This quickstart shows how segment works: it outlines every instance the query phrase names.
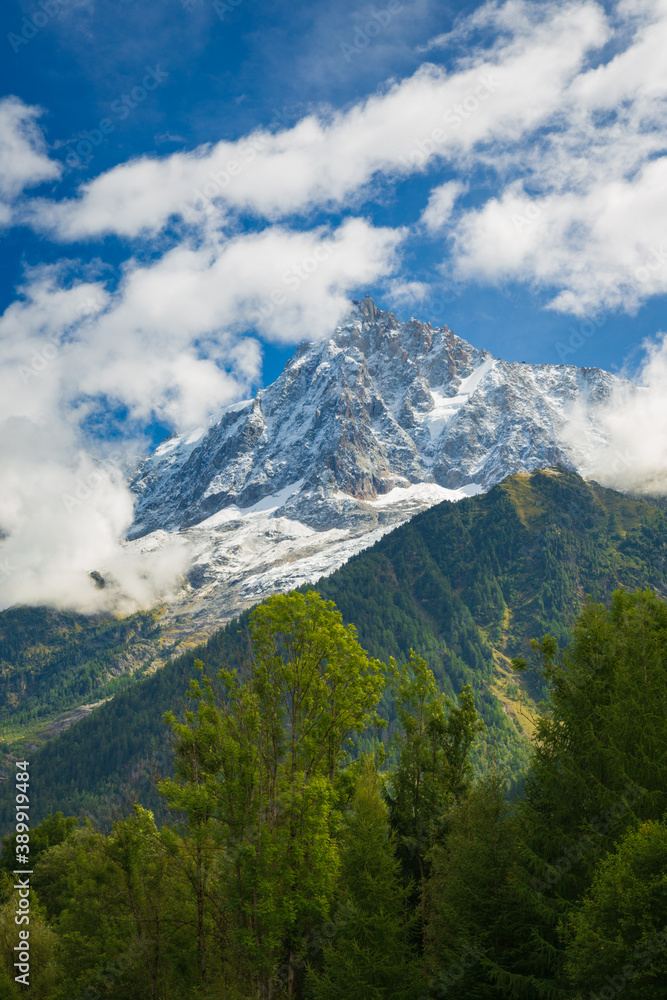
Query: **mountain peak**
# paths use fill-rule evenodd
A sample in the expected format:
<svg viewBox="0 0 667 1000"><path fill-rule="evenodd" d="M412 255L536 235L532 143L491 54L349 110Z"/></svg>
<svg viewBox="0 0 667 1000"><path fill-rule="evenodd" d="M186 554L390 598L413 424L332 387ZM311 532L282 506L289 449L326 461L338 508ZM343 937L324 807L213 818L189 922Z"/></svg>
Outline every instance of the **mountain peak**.
<svg viewBox="0 0 667 1000"><path fill-rule="evenodd" d="M149 548L161 545L165 532L179 532L195 553L190 579L179 606L208 626L265 596L319 578L417 512L439 502L485 492L506 477L548 467L586 468L590 436L596 434L596 408L605 405L619 379L599 370L562 366L509 364L459 338L447 326L435 327L415 319L403 324L366 295L327 340L301 344L277 380L248 401L227 406L213 426L163 443L139 470L132 486L137 496L131 544ZM572 406L583 408L591 420L582 422L576 454L564 439ZM519 496L520 481L511 487Z"/></svg>
<svg viewBox="0 0 667 1000"><path fill-rule="evenodd" d="M372 297L371 298L367 293L363 300L359 303L360 311L364 317L366 317L371 321L375 321L379 312Z"/></svg>
<svg viewBox="0 0 667 1000"><path fill-rule="evenodd" d="M447 326L437 328L415 319L401 324L392 312L380 310L369 295L354 305L346 321L326 340L299 346L277 381L259 392L252 404L229 406L215 425L198 435L174 439L146 462L133 484L138 495L134 537L159 528L174 530L192 526L229 507L249 508L299 482L299 489L287 504L299 521L317 530L348 526L351 516L368 524L378 524L377 514L359 506L396 490L429 483L448 490L486 489L510 474L545 466L578 464L562 440L570 405L578 403L590 409L605 402L616 379L600 370L558 366L513 365L496 359L455 335Z"/></svg>

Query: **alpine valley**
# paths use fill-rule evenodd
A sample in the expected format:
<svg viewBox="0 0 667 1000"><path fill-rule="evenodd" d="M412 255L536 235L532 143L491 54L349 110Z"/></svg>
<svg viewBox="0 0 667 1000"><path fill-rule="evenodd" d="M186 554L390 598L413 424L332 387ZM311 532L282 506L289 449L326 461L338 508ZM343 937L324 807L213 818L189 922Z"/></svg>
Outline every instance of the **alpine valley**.
<svg viewBox="0 0 667 1000"><path fill-rule="evenodd" d="M20 747L30 751L42 773L39 809L91 810L129 778L149 796L147 777L152 751L164 746L163 712L180 704L197 654L212 668L233 659L240 614L270 594L311 586L336 603L373 656L406 661L411 647L426 656L444 690L455 696L469 682L487 727L486 744L514 772L525 759L537 703L545 693L536 674L513 675L509 658L529 652L530 639L549 630L564 642L587 592L606 599L616 586L665 588L665 520L658 501L630 498L585 481L592 451L601 442L598 415L622 380L599 369L506 363L458 338L450 329L413 320L403 324L366 297L326 341L302 344L277 380L250 400L225 407L207 427L169 437L133 472L136 514L127 544L139 555L176 541L188 547L191 567L178 592L158 606L123 618L35 608L11 608L0 615L0 723L7 760ZM584 416L576 444L565 432L574 409ZM89 568L112 596L117 585L103 566ZM391 730L392 705L384 705Z"/></svg>

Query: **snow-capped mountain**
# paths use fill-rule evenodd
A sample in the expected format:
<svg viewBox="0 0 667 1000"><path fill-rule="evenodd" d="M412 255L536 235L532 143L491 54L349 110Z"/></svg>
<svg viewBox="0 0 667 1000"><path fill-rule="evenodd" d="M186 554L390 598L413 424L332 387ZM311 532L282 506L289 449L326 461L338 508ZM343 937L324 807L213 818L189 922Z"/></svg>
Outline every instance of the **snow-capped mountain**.
<svg viewBox="0 0 667 1000"><path fill-rule="evenodd" d="M392 527L433 503L481 492L510 474L560 464L575 467L581 464L563 438L569 410L577 403L591 416L586 426L595 428L594 410L607 401L618 378L598 369L506 363L456 337L448 327L437 328L415 320L403 324L368 298L358 304L329 340L302 344L277 380L250 400L228 406L208 428L167 439L140 468L132 485L137 497L132 546L140 549L158 546L168 533L178 532L192 548L194 560L188 583L170 612L206 629L271 592L285 590L331 571Z"/></svg>

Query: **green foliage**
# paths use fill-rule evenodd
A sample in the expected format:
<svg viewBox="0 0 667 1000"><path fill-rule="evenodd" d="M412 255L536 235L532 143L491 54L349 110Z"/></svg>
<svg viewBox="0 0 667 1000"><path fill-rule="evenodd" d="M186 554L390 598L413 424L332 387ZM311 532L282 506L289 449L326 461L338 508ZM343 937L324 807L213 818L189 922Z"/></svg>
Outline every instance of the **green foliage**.
<svg viewBox="0 0 667 1000"><path fill-rule="evenodd" d="M504 995L494 984L488 973L488 962L498 962L511 943L506 920L508 880L519 842L520 830L504 795L503 782L493 771L484 780L467 790L449 815L447 836L434 845L430 853L431 873L425 892L427 902L426 963L431 983L431 994L438 998L446 996L454 1000L490 1000Z"/></svg>
<svg viewBox="0 0 667 1000"><path fill-rule="evenodd" d="M103 615L90 616L44 608L15 607L0 612L0 732L10 728L13 732L34 721L47 718L87 702L98 701L122 689L132 671L128 648L144 647L157 639L160 631L155 612L140 612L125 618Z"/></svg>
<svg viewBox="0 0 667 1000"><path fill-rule="evenodd" d="M448 698L424 658L411 651L409 663L391 667L395 718L391 754L375 739L372 753L359 755L351 739L371 739L387 670L367 655L335 606L313 591L272 598L246 618L248 630L227 630L215 674L193 661L189 705L180 719L169 713L176 769L160 785L172 821L159 827L152 813L137 805L110 823L107 834L57 814L35 826L30 911L35 994L43 1000L389 1000L579 1000L591 996L662 997L667 973L667 605L652 592L616 593L608 606L589 601L578 618L568 650L548 635L533 646L549 700L538 723L522 800L508 803L506 780L494 763L482 780L474 781L471 761L481 725L469 687ZM0 906L0 997L20 997L11 973L15 938L11 837L5 840L4 902ZM520 494L523 519L540 525L540 507Z"/></svg>
<svg viewBox="0 0 667 1000"><path fill-rule="evenodd" d="M306 994L313 1000L419 1000L423 995L419 965L409 946L410 922L407 916L407 891L402 885L400 865L395 853L395 842L388 826L388 812L380 793L380 785L374 760L365 758L353 799L339 834L340 866L335 932L325 945L319 969L310 967Z"/></svg>
<svg viewBox="0 0 667 1000"><path fill-rule="evenodd" d="M459 697L459 704L455 705L439 691L434 677L423 658L411 651L410 663L397 673L397 715L402 729L396 738L397 762L389 777L387 792L392 827L396 832L405 878L414 881L417 899L421 900L422 932L425 922L423 889L429 870L428 856L431 849L444 832L450 806L468 787L472 774L469 756L474 740L484 727L479 719L469 687L465 687Z"/></svg>
<svg viewBox="0 0 667 1000"><path fill-rule="evenodd" d="M111 834L105 837L86 826L42 856L36 871L36 884L58 937L61 972L54 1000L83 996L94 998L111 995L119 1000L144 997L156 1000L172 989L186 990L194 969L187 941L187 901L179 868L170 863L170 855L150 813L138 806L128 818L117 822Z"/></svg>
<svg viewBox="0 0 667 1000"><path fill-rule="evenodd" d="M509 657L529 657L531 638L550 632L561 645L567 645L586 593L607 601L617 587L651 587L667 593L667 520L663 511L650 500L632 499L583 480L575 473L561 469L510 477L485 495L434 507L391 532L317 585L321 594L335 601L345 620L355 622L362 645L377 657L406 662L412 647L427 659L440 687L450 698L468 683L486 727L486 765L482 758L483 741L473 758L478 772L484 769L493 754L499 767L519 773L528 761L526 745L489 687L495 677L494 650ZM529 669L520 681L538 701L549 693L537 669ZM381 707L390 720L395 714L390 701Z"/></svg>
<svg viewBox="0 0 667 1000"><path fill-rule="evenodd" d="M32 868L36 864L40 856L51 847L59 844L66 840L79 825L79 820L75 817L64 817L61 811L47 817L30 830L30 859ZM2 839L2 853L0 857L0 872L11 873L16 867L16 831Z"/></svg>
<svg viewBox="0 0 667 1000"><path fill-rule="evenodd" d="M389 534L317 585L322 598L335 600L345 622L355 623L360 644L375 658L406 663L411 647L427 660L441 690L451 699L468 684L487 731L471 753L477 774L488 768L492 757L517 780L528 762L529 747L492 689L499 655L530 660L530 638L550 632L565 647L586 593L607 601L616 587L651 587L667 593L667 525L664 511L650 500L627 497L590 483L563 469L510 477L487 494L432 508ZM161 716L169 709L182 713L182 692L195 674L194 660L203 660L210 675L241 662L250 615L246 614L210 638L207 644L167 664L153 676L138 680L42 749L31 753L40 774L40 795L35 805L37 819L58 809L79 815L90 813L112 822L107 813L137 798L161 819L166 813L150 782L151 770L170 771ZM533 664L515 682L536 699L547 697L549 688ZM387 691L378 709L389 723L384 737L390 738L398 726L392 694ZM0 796L0 829L7 829L12 809L4 787ZM364 735L357 746L366 747Z"/></svg>
<svg viewBox="0 0 667 1000"><path fill-rule="evenodd" d="M616 587L650 586L667 592L667 532L664 512L649 500L633 499L584 481L573 472L556 471L511 477L485 495L432 508L390 533L317 586L322 597L335 601L346 622L354 622L361 646L378 659L406 663L411 647L427 659L440 688L451 700L468 683L487 731L472 759L478 772L484 770L492 756L517 777L528 762L528 746L490 688L495 676L494 649L506 656L530 658L530 638L549 632L565 646L586 592L606 601ZM106 816L110 800L124 809L128 800L122 789L129 782L130 794L163 818L164 810L149 781L152 768L169 771L161 715L170 708L180 712L181 693L195 674L194 659L203 659L210 674L241 660L250 616L246 614L216 634L205 644L129 687L40 750L30 753L41 776L36 818L60 808L73 813ZM549 692L538 670L531 666L518 682L540 699ZM394 703L389 692L379 706L391 735L397 727ZM12 806L4 795L0 804L0 824L7 828ZM44 610L34 609L35 629ZM106 627L112 632L120 624L111 618ZM50 620L43 619L46 637Z"/></svg>
<svg viewBox="0 0 667 1000"><path fill-rule="evenodd" d="M566 972L574 988L583 993L613 989L613 993L622 993L629 1000L657 1000L664 997L667 980L667 825L653 821L644 823L627 833L614 852L601 860L595 870L592 885L581 904L571 915L566 933L570 939L566 955Z"/></svg>
<svg viewBox="0 0 667 1000"><path fill-rule="evenodd" d="M4 902L0 907L0 1000L19 1000L27 994L42 998L55 998L61 968L58 959L58 937L49 924L34 892L30 891L30 926L29 930L30 986L15 982L15 978L20 972L13 966L17 959L16 947L19 941L19 928L15 921L18 897L17 893L11 891L12 878L3 877L2 891ZM26 930L25 925L21 925L21 930Z"/></svg>
<svg viewBox="0 0 667 1000"><path fill-rule="evenodd" d="M370 659L357 643L355 628L345 625L335 606L314 592L272 597L250 615L250 655L234 670L220 670L221 689L205 676L191 685L196 707L182 724L169 717L176 740L177 778L161 785L172 808L181 811L204 838L207 826L218 839L219 908L230 918L229 945L239 987L262 991L268 996L284 981L290 996L300 969L299 950L317 922L323 921L329 912L339 864L334 838L335 808L341 788L336 780L345 761L348 738L368 727L386 681L380 662Z"/></svg>
<svg viewBox="0 0 667 1000"><path fill-rule="evenodd" d="M517 862L512 871L507 920L517 942L496 968L497 982L515 996L568 996L563 970L564 950L558 927L570 915L589 886L597 863L637 821L660 819L667 807L667 605L650 592L628 594L618 591L608 607L589 601L575 626L571 650L562 652L549 637L537 646L544 676L550 690L550 709L541 717L526 786L526 799L518 807L523 835Z"/></svg>

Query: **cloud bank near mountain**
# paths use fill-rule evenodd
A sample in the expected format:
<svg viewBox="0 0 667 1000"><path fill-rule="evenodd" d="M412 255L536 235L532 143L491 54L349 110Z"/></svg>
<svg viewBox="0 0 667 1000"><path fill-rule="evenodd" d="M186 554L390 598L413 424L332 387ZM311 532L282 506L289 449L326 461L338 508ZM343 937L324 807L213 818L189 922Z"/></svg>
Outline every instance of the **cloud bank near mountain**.
<svg viewBox="0 0 667 1000"><path fill-rule="evenodd" d="M87 577L82 595L72 580L120 557L131 504L119 464L88 503L81 520L60 518L59 497L102 459L110 437L135 450L150 422L181 428L207 421L220 406L246 395L261 379L262 343L294 344L327 336L364 285L380 283L409 300L425 285L409 267L409 240L425 236L441 241L443 270L460 281L492 285L518 281L542 295L551 311L584 318L610 309L631 312L667 290L667 252L663 223L667 208L666 95L667 0L621 0L605 8L590 0L560 4L491 0L425 47L419 70L341 108L309 113L291 127L262 130L167 155L132 158L80 185L72 196L58 197L61 165L50 157L39 123L40 110L11 95L0 103L0 226L29 226L62 251L88 242L91 255L26 269L17 297L0 318L0 429L8 449L2 473L0 558L19 566L0 581L0 602L58 600L80 606L108 600L103 591L91 594ZM371 209L408 178L433 178L428 197L404 226L388 226L373 220ZM621 401L608 431L621 449L640 439L642 455L650 421L663 419L635 397ZM128 601L140 604L176 582L181 558L156 572L154 588L127 583ZM660 397L667 370L654 350L646 368L650 399ZM657 482L647 454L619 483ZM104 259L106 237L118 239L126 255L120 266ZM28 524L52 524L60 544L29 536ZM471 191L470 176L484 176L485 184ZM15 432L23 447L11 448Z"/></svg>

